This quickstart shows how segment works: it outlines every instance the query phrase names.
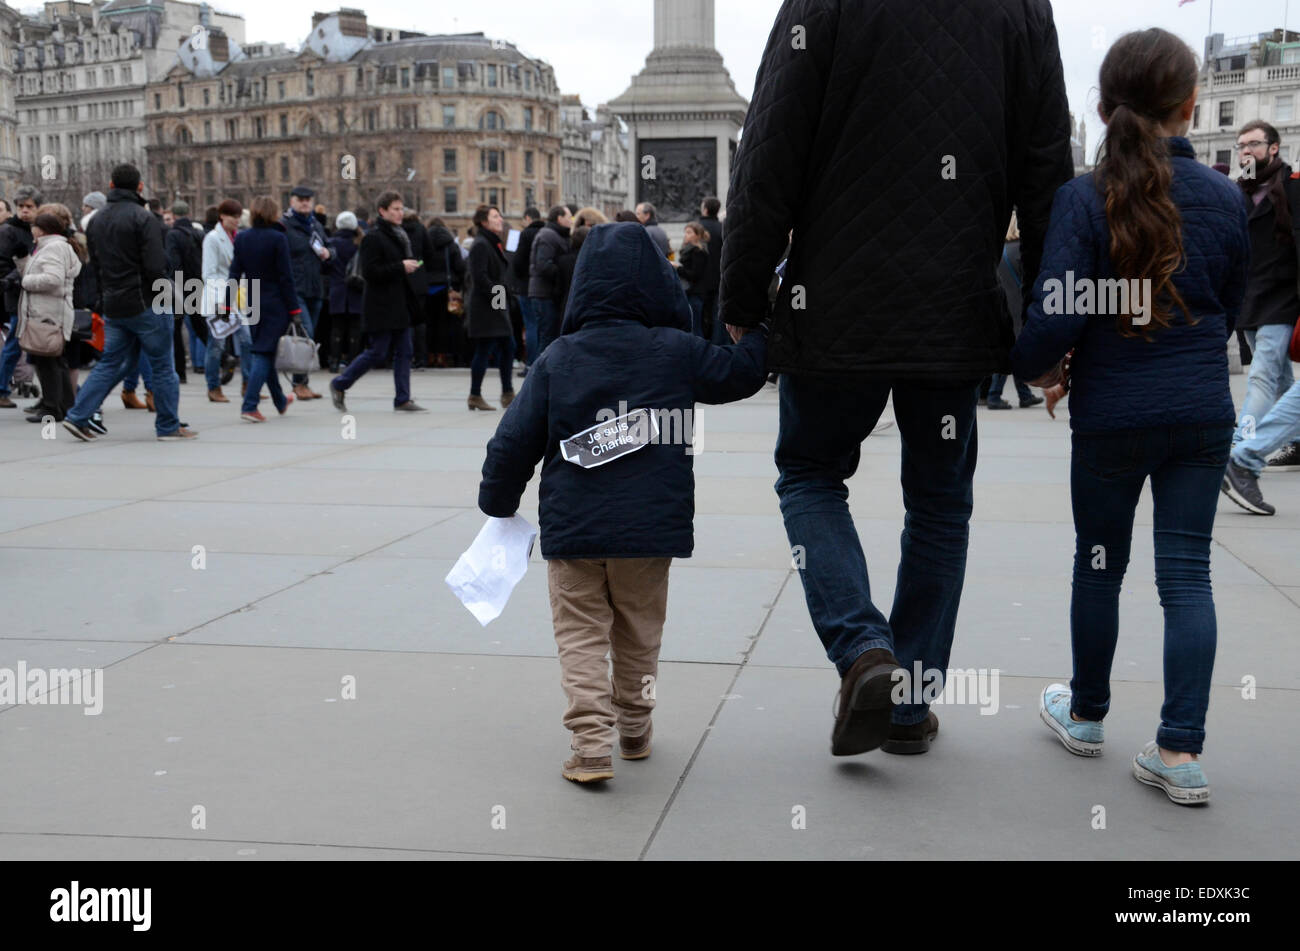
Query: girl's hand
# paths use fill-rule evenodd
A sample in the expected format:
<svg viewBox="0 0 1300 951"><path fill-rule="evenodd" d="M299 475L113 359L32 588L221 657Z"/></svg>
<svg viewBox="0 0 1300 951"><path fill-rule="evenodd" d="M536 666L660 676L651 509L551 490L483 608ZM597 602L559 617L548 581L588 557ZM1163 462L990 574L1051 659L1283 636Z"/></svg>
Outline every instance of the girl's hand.
<svg viewBox="0 0 1300 951"><path fill-rule="evenodd" d="M1054 408L1067 394L1063 386L1058 384L1043 390L1043 394L1046 401L1045 407L1050 417L1055 420Z"/></svg>

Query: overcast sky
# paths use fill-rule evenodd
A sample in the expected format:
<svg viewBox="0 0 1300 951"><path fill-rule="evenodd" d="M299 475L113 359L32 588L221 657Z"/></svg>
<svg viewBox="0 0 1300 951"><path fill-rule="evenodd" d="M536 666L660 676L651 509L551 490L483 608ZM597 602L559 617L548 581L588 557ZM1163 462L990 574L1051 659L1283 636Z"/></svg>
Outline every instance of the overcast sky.
<svg viewBox="0 0 1300 951"><path fill-rule="evenodd" d="M515 42L522 50L553 65L562 92L579 94L591 107L619 95L642 65L653 41L653 0L474 0L434 0L416 5L407 0L352 0L347 4L364 8L373 24L432 33L478 31ZM1089 156L1096 145L1102 127L1095 116L1097 72L1106 49L1123 32L1157 25L1177 33L1201 56L1208 31L1211 0L1194 0L1180 7L1178 0L1053 0L1072 111L1090 116ZM757 65L781 0L716 0L716 43L741 95L750 96ZM299 44L309 32L312 11L337 9L324 0L214 0L213 7L245 16L247 39ZM1258 34L1282 26L1288 0L1218 0L1214 4L1214 30L1232 37ZM1289 25L1300 29L1300 0L1294 0Z"/></svg>

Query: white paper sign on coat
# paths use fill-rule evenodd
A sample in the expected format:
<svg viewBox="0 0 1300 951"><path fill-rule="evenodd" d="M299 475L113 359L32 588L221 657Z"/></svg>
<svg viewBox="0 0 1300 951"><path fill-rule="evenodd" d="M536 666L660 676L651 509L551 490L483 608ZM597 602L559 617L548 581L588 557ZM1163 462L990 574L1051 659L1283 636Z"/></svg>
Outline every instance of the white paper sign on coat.
<svg viewBox="0 0 1300 951"><path fill-rule="evenodd" d="M459 559L445 580L455 594L484 627L501 615L514 588L526 573L537 531L526 519L516 515L509 518L490 518L470 547Z"/></svg>

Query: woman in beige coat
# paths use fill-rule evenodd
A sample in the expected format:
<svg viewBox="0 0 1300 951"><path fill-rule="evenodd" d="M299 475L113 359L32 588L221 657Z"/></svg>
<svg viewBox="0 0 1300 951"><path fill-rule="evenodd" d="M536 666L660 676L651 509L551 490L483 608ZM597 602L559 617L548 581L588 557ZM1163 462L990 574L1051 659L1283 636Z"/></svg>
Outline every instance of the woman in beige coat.
<svg viewBox="0 0 1300 951"><path fill-rule="evenodd" d="M18 309L20 339L25 326L32 321L61 328L64 345L71 339L74 318L73 303L73 284L82 267L81 246L69 243L66 226L57 215L46 212L37 216L31 228L36 242L33 252L18 263L22 274L22 289ZM60 422L76 400L65 350L56 355L27 355L40 381L42 396L35 412L27 417L29 422L40 423L48 415Z"/></svg>

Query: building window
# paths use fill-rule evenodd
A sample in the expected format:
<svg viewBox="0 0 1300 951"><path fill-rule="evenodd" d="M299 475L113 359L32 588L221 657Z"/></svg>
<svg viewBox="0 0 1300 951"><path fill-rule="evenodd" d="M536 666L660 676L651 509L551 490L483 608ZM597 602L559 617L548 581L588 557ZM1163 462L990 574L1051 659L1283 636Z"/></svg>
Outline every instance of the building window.
<svg viewBox="0 0 1300 951"><path fill-rule="evenodd" d="M166 165L159 163L156 168L156 174L159 182L166 182Z"/></svg>
<svg viewBox="0 0 1300 951"><path fill-rule="evenodd" d="M441 72L441 84L442 88L447 89L455 88L457 75L455 67L449 66L443 66Z"/></svg>
<svg viewBox="0 0 1300 951"><path fill-rule="evenodd" d="M238 138L238 127L237 120L233 119L226 120L226 136L228 140L234 140Z"/></svg>
<svg viewBox="0 0 1300 951"><path fill-rule="evenodd" d="M527 186L525 189L525 208L533 207L535 204L535 189L531 186Z"/></svg>
<svg viewBox="0 0 1300 951"><path fill-rule="evenodd" d="M458 190L456 186L449 186L444 189L444 212L448 214L456 214L458 211Z"/></svg>
<svg viewBox="0 0 1300 951"><path fill-rule="evenodd" d="M203 97L203 104L205 107L210 105L210 89L205 87L202 91Z"/></svg>
<svg viewBox="0 0 1300 951"><path fill-rule="evenodd" d="M1233 126L1235 119L1235 101L1231 100L1227 100L1219 103L1219 123L1220 127Z"/></svg>
<svg viewBox="0 0 1300 951"><path fill-rule="evenodd" d="M456 124L456 107L453 105L443 105L443 128L454 128Z"/></svg>
<svg viewBox="0 0 1300 951"><path fill-rule="evenodd" d="M277 82L278 99L282 100L286 98L286 82L282 80Z"/></svg>
<svg viewBox="0 0 1300 951"><path fill-rule="evenodd" d="M264 118L259 116L254 118L254 137L261 140L264 136Z"/></svg>
<svg viewBox="0 0 1300 951"><path fill-rule="evenodd" d="M554 154L547 153L547 178L554 178Z"/></svg>
<svg viewBox="0 0 1300 951"><path fill-rule="evenodd" d="M397 107L397 113L398 127L402 129L414 129L418 127L418 106L414 105L405 105Z"/></svg>
<svg viewBox="0 0 1300 951"><path fill-rule="evenodd" d="M371 108L365 111L365 125L366 131L376 131L379 126L379 109Z"/></svg>
<svg viewBox="0 0 1300 951"><path fill-rule="evenodd" d="M234 182L238 181L238 162L234 159L230 159L228 162L228 178L230 182Z"/></svg>
<svg viewBox="0 0 1300 951"><path fill-rule="evenodd" d="M524 107L524 131L533 131L534 111L532 107Z"/></svg>
<svg viewBox="0 0 1300 951"><path fill-rule="evenodd" d="M487 86L490 88L496 88L498 85L498 67L495 65L487 65Z"/></svg>
<svg viewBox="0 0 1300 951"><path fill-rule="evenodd" d="M182 161L180 164L180 176L182 184L190 184L192 180L192 161Z"/></svg>
<svg viewBox="0 0 1300 951"><path fill-rule="evenodd" d="M402 67L400 70L400 88L410 88L411 82L410 67Z"/></svg>
<svg viewBox="0 0 1300 951"><path fill-rule="evenodd" d="M279 118L280 136L283 137L288 136L289 132L288 123L288 114L280 114Z"/></svg>
<svg viewBox="0 0 1300 951"><path fill-rule="evenodd" d="M309 96L314 96L315 92L314 74L310 69L306 73L306 94Z"/></svg>
<svg viewBox="0 0 1300 951"><path fill-rule="evenodd" d="M481 173L488 174L505 174L505 153L500 150L481 150Z"/></svg>
<svg viewBox="0 0 1300 951"><path fill-rule="evenodd" d="M1201 107L1199 103L1194 107L1193 128L1200 128L1200 119Z"/></svg>
<svg viewBox="0 0 1300 951"><path fill-rule="evenodd" d="M280 156L280 176L282 180L286 181L290 179L290 165L289 158L285 156Z"/></svg>
<svg viewBox="0 0 1300 951"><path fill-rule="evenodd" d="M444 156L443 169L445 174L452 174L457 172L457 149L443 149Z"/></svg>
<svg viewBox="0 0 1300 951"><path fill-rule="evenodd" d="M534 175L534 152L530 150L524 152L524 175Z"/></svg>
<svg viewBox="0 0 1300 951"><path fill-rule="evenodd" d="M506 203L506 190L497 188L486 188L480 190L481 203L496 207L499 209L504 207Z"/></svg>
<svg viewBox="0 0 1300 951"><path fill-rule="evenodd" d="M255 181L258 183L262 183L266 181L265 158L257 158L255 161Z"/></svg>
<svg viewBox="0 0 1300 951"><path fill-rule="evenodd" d="M336 94L340 96L344 94L345 88L345 81L346 77L342 72L336 75Z"/></svg>
<svg viewBox="0 0 1300 951"><path fill-rule="evenodd" d="M1294 121L1294 99L1293 94L1275 95L1274 104L1274 119L1275 123L1287 122L1288 123Z"/></svg>
<svg viewBox="0 0 1300 951"><path fill-rule="evenodd" d="M504 130L505 124L500 114L493 110L489 110L480 118L479 129L484 130L493 131Z"/></svg>
<svg viewBox="0 0 1300 951"><path fill-rule="evenodd" d="M211 120L204 120L204 142L212 142L212 127Z"/></svg>
<svg viewBox="0 0 1300 951"><path fill-rule="evenodd" d="M531 70L524 70L524 86L526 90L532 90L532 84L533 74Z"/></svg>
<svg viewBox="0 0 1300 951"><path fill-rule="evenodd" d="M366 165L367 173L372 175L376 173L377 161L376 153L372 151L366 153Z"/></svg>
<svg viewBox="0 0 1300 951"><path fill-rule="evenodd" d="M314 181L320 181L323 177L322 173L323 163L322 155L318 152L311 152L307 158L307 176Z"/></svg>
<svg viewBox="0 0 1300 951"><path fill-rule="evenodd" d="M130 83L132 80L132 73L130 65L124 65L121 69L121 78L124 83Z"/></svg>
<svg viewBox="0 0 1300 951"><path fill-rule="evenodd" d="M215 176L214 163L207 159L204 163L204 184L210 186L215 184Z"/></svg>
<svg viewBox="0 0 1300 951"><path fill-rule="evenodd" d="M1216 163L1219 163L1227 165L1231 163L1231 152L1228 150L1220 150L1216 152Z"/></svg>
<svg viewBox="0 0 1300 951"><path fill-rule="evenodd" d="M154 99L156 111L161 110L161 93L155 93Z"/></svg>

